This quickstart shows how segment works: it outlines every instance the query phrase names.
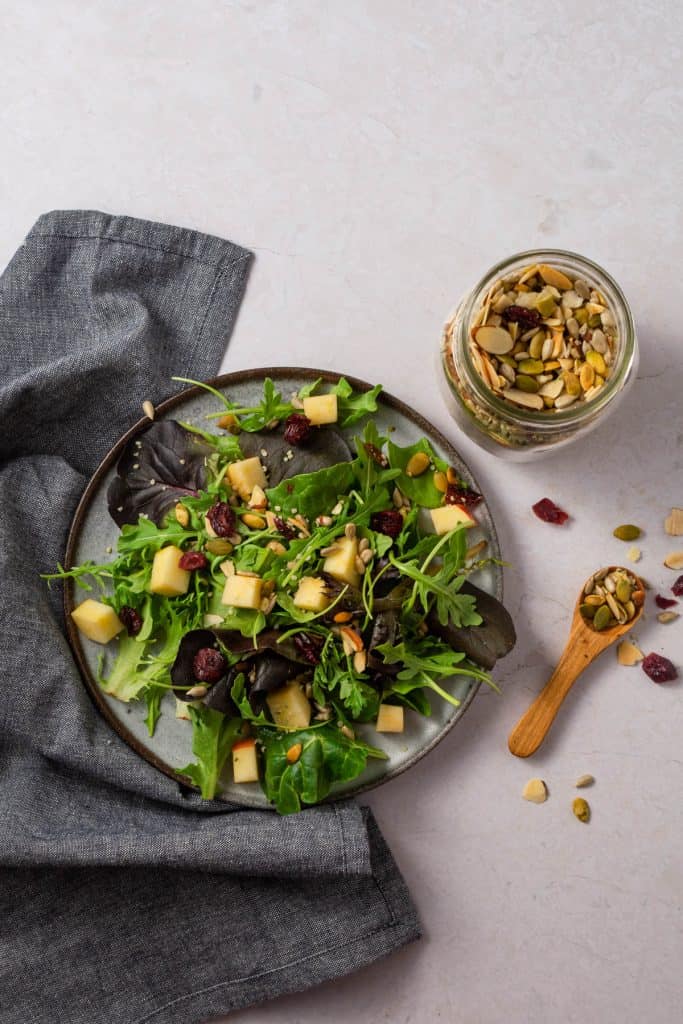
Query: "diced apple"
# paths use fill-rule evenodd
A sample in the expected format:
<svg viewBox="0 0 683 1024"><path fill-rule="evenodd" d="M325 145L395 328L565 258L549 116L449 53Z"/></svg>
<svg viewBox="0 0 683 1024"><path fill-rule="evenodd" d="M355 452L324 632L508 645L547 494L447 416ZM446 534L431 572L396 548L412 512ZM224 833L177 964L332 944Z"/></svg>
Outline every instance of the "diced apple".
<svg viewBox="0 0 683 1024"><path fill-rule="evenodd" d="M467 509L459 505L456 504L452 505L446 505L436 508L430 509L432 522L435 532L440 535L448 532L461 525L467 528L473 527L477 525L476 519L471 515Z"/></svg>
<svg viewBox="0 0 683 1024"><path fill-rule="evenodd" d="M206 613L203 618L203 624L202 622L204 628L210 628L216 625L222 624L224 620L223 616L217 614L211 613Z"/></svg>
<svg viewBox="0 0 683 1024"><path fill-rule="evenodd" d="M303 399L303 412L313 425L322 425L336 423L338 419L338 409L337 396L333 394L314 396L307 397Z"/></svg>
<svg viewBox="0 0 683 1024"><path fill-rule="evenodd" d="M258 577L242 575L238 573L227 578L222 597L220 603L240 608L259 609L261 601L263 580Z"/></svg>
<svg viewBox="0 0 683 1024"><path fill-rule="evenodd" d="M113 608L100 602L90 599L85 599L71 614L72 618L78 629L89 639L100 644L106 644L122 631L124 627Z"/></svg>
<svg viewBox="0 0 683 1024"><path fill-rule="evenodd" d="M356 559L358 555L358 539L342 536L334 541L333 545L335 549L331 554L326 557L323 567L324 571L341 582L357 587L360 581L360 575L355 566Z"/></svg>
<svg viewBox="0 0 683 1024"><path fill-rule="evenodd" d="M249 501L255 486L265 489L267 482L264 470L258 457L251 457L232 463L228 468L228 478L232 487L245 501Z"/></svg>
<svg viewBox="0 0 683 1024"><path fill-rule="evenodd" d="M392 733L400 733L404 731L404 706L387 704L380 704L375 727L377 732Z"/></svg>
<svg viewBox="0 0 683 1024"><path fill-rule="evenodd" d="M232 755L233 777L235 783L257 782L259 778L255 738L249 738L236 742L232 748Z"/></svg>
<svg viewBox="0 0 683 1024"><path fill-rule="evenodd" d="M326 591L326 586L325 581L318 577L303 577L300 581L296 592L293 599L294 605L300 609L315 612L321 612L330 604L330 598Z"/></svg>
<svg viewBox="0 0 683 1024"><path fill-rule="evenodd" d="M186 701L181 701L176 696L176 708L175 715L176 719L182 720L191 721L189 710L191 703Z"/></svg>
<svg viewBox="0 0 683 1024"><path fill-rule="evenodd" d="M279 689L274 691L267 695L266 702L276 725L283 728L296 729L309 727L312 712L311 705L300 684L294 681Z"/></svg>
<svg viewBox="0 0 683 1024"><path fill-rule="evenodd" d="M191 576L190 572L179 567L179 562L183 553L177 546L169 545L157 551L154 557L151 576L150 591L159 595L171 597L185 594L188 590Z"/></svg>

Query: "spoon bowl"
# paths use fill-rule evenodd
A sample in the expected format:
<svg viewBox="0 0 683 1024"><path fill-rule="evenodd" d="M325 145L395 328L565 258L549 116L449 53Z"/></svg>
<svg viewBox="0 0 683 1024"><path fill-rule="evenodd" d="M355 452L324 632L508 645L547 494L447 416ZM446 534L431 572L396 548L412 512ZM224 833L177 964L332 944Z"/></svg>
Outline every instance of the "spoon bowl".
<svg viewBox="0 0 683 1024"><path fill-rule="evenodd" d="M617 624L600 631L593 628L580 609L585 600L586 588L593 576L582 588L575 607L567 643L556 667L546 685L519 720L510 734L508 740L509 750L516 756L527 757L534 753L542 743L565 697L580 674L605 650L631 630L641 617L643 608L643 599L636 607L635 614L624 624ZM630 570L617 566L607 568L607 574L619 570L627 573L636 581L638 592L644 594L644 586L638 576Z"/></svg>

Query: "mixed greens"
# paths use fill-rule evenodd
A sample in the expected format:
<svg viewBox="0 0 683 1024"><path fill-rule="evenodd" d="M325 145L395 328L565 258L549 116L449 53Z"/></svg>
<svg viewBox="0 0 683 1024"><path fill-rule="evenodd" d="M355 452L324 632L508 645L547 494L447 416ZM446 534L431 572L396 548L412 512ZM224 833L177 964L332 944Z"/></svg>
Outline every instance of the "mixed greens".
<svg viewBox="0 0 683 1024"><path fill-rule="evenodd" d="M124 450L108 493L109 511L121 530L114 559L101 565L90 562L49 575L47 579L71 579L83 590L99 589L98 600L85 599L71 615L88 638L105 645L97 679L104 692L125 702L145 701L148 732L153 736L167 693L175 698L176 715L191 722L193 762L177 769L209 799L214 797L231 756L234 782L259 782L275 809L286 815L325 798L334 784L359 777L370 758L384 758L382 732L402 732L405 712L430 715L432 694L457 706L449 684L459 674L492 683L487 671L514 645L514 627L503 605L468 582L468 575L483 565L484 541L468 549L467 535L479 497L433 450L426 438L402 448L379 434L374 418L380 387L358 393L343 378L326 392L315 380L286 400L268 378L259 404L241 407L217 390L200 383L221 405L213 415L222 433L171 420L155 421ZM358 425L352 448L347 440Z"/></svg>

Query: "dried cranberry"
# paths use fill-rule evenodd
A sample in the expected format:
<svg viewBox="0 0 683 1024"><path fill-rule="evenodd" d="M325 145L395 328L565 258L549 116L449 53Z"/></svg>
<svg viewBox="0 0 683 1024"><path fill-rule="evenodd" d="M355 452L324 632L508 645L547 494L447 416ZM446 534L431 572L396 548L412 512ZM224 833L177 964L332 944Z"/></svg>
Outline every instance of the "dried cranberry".
<svg viewBox="0 0 683 1024"><path fill-rule="evenodd" d="M370 524L372 529L376 532L395 538L399 535L403 527L403 518L397 509L388 509L372 514Z"/></svg>
<svg viewBox="0 0 683 1024"><path fill-rule="evenodd" d="M670 681L676 679L678 675L676 668L669 659L655 653L649 653L641 663L642 670L655 682L660 683Z"/></svg>
<svg viewBox="0 0 683 1024"><path fill-rule="evenodd" d="M236 517L233 508L226 502L219 501L210 508L207 513L207 518L212 528L218 537L227 537L235 532L236 524Z"/></svg>
<svg viewBox="0 0 683 1024"><path fill-rule="evenodd" d="M119 612L119 618L125 627L130 636L134 636L138 634L142 628L143 620L137 611L133 608L129 606L123 606Z"/></svg>
<svg viewBox="0 0 683 1024"><path fill-rule="evenodd" d="M206 647L200 649L193 658L193 673L195 678L200 681L213 684L217 682L224 674L226 667L226 660L222 653L214 648Z"/></svg>
<svg viewBox="0 0 683 1024"><path fill-rule="evenodd" d="M545 522L560 525L566 522L569 517L568 514L548 498L543 498L532 506L532 509L538 518Z"/></svg>
<svg viewBox="0 0 683 1024"><path fill-rule="evenodd" d="M311 664L318 664L320 660L320 656L324 642L323 638L317 635L301 632L294 635L294 644L298 652L305 660Z"/></svg>
<svg viewBox="0 0 683 1024"><path fill-rule="evenodd" d="M676 600L667 598L657 594L655 597L655 602L659 608L666 609L672 607L678 603Z"/></svg>
<svg viewBox="0 0 683 1024"><path fill-rule="evenodd" d="M383 468L388 467L389 463L387 458L381 450L374 444L370 442L364 442L363 445L369 457L378 465Z"/></svg>
<svg viewBox="0 0 683 1024"><path fill-rule="evenodd" d="M507 322L515 322L527 328L541 324L541 315L536 309L529 309L516 305L512 305L503 310L502 318Z"/></svg>
<svg viewBox="0 0 683 1024"><path fill-rule="evenodd" d="M676 580L671 588L672 592L675 596L683 596L683 575L681 575Z"/></svg>
<svg viewBox="0 0 683 1024"><path fill-rule="evenodd" d="M204 553L195 551L188 551L182 555L179 561L179 568L189 571L193 571L206 568L208 564L208 559Z"/></svg>
<svg viewBox="0 0 683 1024"><path fill-rule="evenodd" d="M293 413L285 420L284 439L288 444L299 445L303 444L308 438L311 432L312 426L311 422L305 415L297 413Z"/></svg>
<svg viewBox="0 0 683 1024"><path fill-rule="evenodd" d="M461 505L466 507L475 505L482 500L482 495L463 484L459 483L457 484L449 484L444 499L446 504L454 504Z"/></svg>
<svg viewBox="0 0 683 1024"><path fill-rule="evenodd" d="M276 530L286 539L289 540L294 539L298 534L297 529L286 522L282 517L275 515L273 519Z"/></svg>

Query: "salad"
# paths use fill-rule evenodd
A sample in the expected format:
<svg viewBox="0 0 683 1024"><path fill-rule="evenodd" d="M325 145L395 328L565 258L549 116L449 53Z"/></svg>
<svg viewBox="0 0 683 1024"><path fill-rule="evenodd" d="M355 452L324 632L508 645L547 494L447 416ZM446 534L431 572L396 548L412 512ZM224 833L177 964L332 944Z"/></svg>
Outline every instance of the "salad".
<svg viewBox="0 0 683 1024"><path fill-rule="evenodd" d="M184 421L156 420L126 446L107 494L108 510L120 529L115 557L101 565L91 561L47 575L48 581L69 579L90 593L70 614L83 636L103 646L96 679L105 693L123 702L145 702L148 733L153 735L162 711L187 720L192 733L192 760L177 770L211 800L230 767L235 784L258 782L275 809L285 815L325 799L333 785L359 777L370 758L384 758L382 734L403 732L409 715L431 715L433 699L458 704L449 687L460 674L493 684L488 671L516 642L511 618L499 601L470 583L467 577L486 563L485 542L467 543L480 498L434 451L426 437L405 448L380 435L374 418L381 387L356 392L344 378L324 391L316 380L285 399L266 378L260 403L242 407L208 384L177 378L208 390L220 405L209 417L220 433Z"/></svg>

